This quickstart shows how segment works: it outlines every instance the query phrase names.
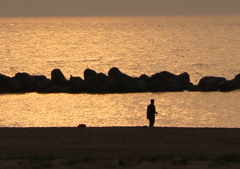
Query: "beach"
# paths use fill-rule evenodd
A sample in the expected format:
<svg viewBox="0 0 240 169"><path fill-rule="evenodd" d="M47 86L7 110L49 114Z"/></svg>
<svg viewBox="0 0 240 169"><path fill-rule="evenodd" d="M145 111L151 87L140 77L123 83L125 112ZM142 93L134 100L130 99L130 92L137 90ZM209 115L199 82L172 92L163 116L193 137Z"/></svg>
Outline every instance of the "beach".
<svg viewBox="0 0 240 169"><path fill-rule="evenodd" d="M47 167L56 168L97 168L134 168L143 168L147 167L156 168L205 168L213 166L215 168L240 167L240 129L236 128L188 128L156 127L152 128L144 127L55 127L48 127L46 128L0 128L0 158L0 164L6 168L24 168L28 167L33 168L43 168Z"/></svg>

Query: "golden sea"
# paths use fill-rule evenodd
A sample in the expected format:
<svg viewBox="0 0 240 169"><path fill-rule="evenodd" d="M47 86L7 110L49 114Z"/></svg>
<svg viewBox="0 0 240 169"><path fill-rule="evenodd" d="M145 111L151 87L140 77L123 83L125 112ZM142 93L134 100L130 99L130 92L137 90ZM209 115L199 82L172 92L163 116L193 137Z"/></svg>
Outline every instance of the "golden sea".
<svg viewBox="0 0 240 169"><path fill-rule="evenodd" d="M86 68L90 68L99 73L101 72L107 74L109 69L117 66L122 72L134 77L144 74L150 75L163 71L167 71L177 74L188 72L192 83L196 84L204 76L215 76L224 77L230 80L240 73L240 16L160 16L158 17L94 17L28 18L0 18L0 51L1 63L0 73L12 77L18 72L26 72L32 75L44 75L50 78L51 71L56 68L61 69L67 79L72 75L83 77L83 73ZM240 92L237 90L229 93L213 92L177 92L155 93L107 94L40 94L36 93L0 95L0 127L48 127L75 126L82 124L95 127L110 126L144 126L149 124L146 118L146 108L150 99L155 98L156 110L160 113L156 118L155 126L182 127L240 127L239 106L238 101Z"/></svg>

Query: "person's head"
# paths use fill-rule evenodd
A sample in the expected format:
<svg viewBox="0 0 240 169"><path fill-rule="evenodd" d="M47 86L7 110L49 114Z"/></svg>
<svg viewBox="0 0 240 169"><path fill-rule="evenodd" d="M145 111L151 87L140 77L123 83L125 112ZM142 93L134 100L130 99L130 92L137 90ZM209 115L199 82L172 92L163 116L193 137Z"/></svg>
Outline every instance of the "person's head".
<svg viewBox="0 0 240 169"><path fill-rule="evenodd" d="M150 100L151 104L154 104L154 99L152 99Z"/></svg>

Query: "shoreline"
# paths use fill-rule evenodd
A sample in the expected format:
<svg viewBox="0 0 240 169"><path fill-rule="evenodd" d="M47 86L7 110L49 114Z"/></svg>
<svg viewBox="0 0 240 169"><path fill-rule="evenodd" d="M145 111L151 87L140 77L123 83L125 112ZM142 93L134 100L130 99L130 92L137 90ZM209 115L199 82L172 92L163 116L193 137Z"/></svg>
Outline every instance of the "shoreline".
<svg viewBox="0 0 240 169"><path fill-rule="evenodd" d="M181 156L186 156L195 154L200 156L203 155L216 155L240 153L240 128L203 128L155 127L151 128L147 127L88 127L84 128L78 127L47 127L12 128L0 128L0 136L1 134L0 145L1 148L33 148L40 151L32 152L31 155L38 155L37 152L38 152L42 155L49 155L41 151L42 148L48 148L63 149L68 148L71 153L71 148L80 150L78 154L76 151L76 155L84 156L84 153L81 153L80 149L92 149L105 148L111 150L116 150L120 147L128 149L124 152L135 152L129 149L134 148L138 151L152 148L156 151L146 153L146 155L152 155L167 154ZM64 156L72 156L66 152L61 154L57 154L59 157ZM1 153L1 156L13 154L6 151ZM27 155L27 153L14 153L18 156L24 156L23 154ZM187 152L181 151L183 149L191 149ZM206 149L197 150L198 146ZM111 153L105 155L107 156L112 156ZM121 152L125 155L128 153ZM48 153L54 155L54 153ZM96 156L94 153L92 156Z"/></svg>
<svg viewBox="0 0 240 169"><path fill-rule="evenodd" d="M133 161L137 161L141 159L146 159L159 158L160 161L171 156L171 159L198 159L202 158L207 159L212 159L224 156L229 156L240 157L240 128L188 128L166 127L155 127L151 128L145 127L89 127L85 128L77 127L52 127L34 128L0 128L0 151L1 149L0 156L2 160L6 158L15 159L25 159L35 157L41 157L57 159L98 159L96 163L101 163L102 160L112 161L130 159ZM162 165L162 163L160 162L156 164Z"/></svg>
<svg viewBox="0 0 240 169"><path fill-rule="evenodd" d="M157 129L180 129L184 130L191 129L193 130L198 129L224 129L237 129L235 130L239 129L240 131L240 127L179 127L163 126L159 126L149 127L148 125L138 126L88 126L84 124L80 124L77 126L48 126L44 127L44 126L39 127L35 126L31 127L27 126L28 127L18 127L14 126L12 127L0 126L0 130L15 129L37 129L35 130L42 129L78 129L140 129L144 128Z"/></svg>

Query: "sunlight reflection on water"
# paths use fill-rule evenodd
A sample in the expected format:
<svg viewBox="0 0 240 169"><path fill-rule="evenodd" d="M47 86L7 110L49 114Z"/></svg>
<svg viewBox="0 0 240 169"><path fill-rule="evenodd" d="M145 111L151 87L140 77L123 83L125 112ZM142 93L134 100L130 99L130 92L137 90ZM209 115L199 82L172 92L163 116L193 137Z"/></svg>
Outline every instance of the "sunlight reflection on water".
<svg viewBox="0 0 240 169"><path fill-rule="evenodd" d="M167 16L163 17L87 17L53 18L5 18L0 21L0 44L0 55L1 73L11 76L15 74L10 68L13 67L15 70L32 74L42 74L49 77L52 70L56 68L61 69L68 79L70 74L82 77L84 70L88 67L100 72L107 73L111 67L117 67L125 73L134 76L139 76L144 73L148 75L166 70L178 74L185 72L190 74L192 82L196 83L200 77L199 73L203 75L223 76L227 78L231 78L239 72L239 54L239 30L240 16L228 16L182 17Z"/></svg>
<svg viewBox="0 0 240 169"><path fill-rule="evenodd" d="M68 126L73 127L83 123L89 126L99 127L104 126L144 126L148 124L146 117L146 106L148 105L151 98L155 99L156 110L160 113L156 118L156 122L155 126L182 127L240 127L239 120L239 105L235 105L232 101L238 97L239 91L229 93L209 92L205 93L193 92L156 93L115 94L39 94L35 93L12 95L2 95L0 98L1 105L0 126L5 127L57 127Z"/></svg>
<svg viewBox="0 0 240 169"><path fill-rule="evenodd" d="M137 78L142 74L150 75L163 71L167 71L177 74L188 72L192 83L197 84L199 79L203 76L217 76L224 77L230 80L239 72L240 58L240 33L239 28L240 16L187 16L178 17L170 16L163 17L84 17L62 18L4 18L0 20L0 55L1 73L12 77L18 72L26 72L32 75L44 75L50 78L51 71L56 68L61 69L67 79L72 75L83 77L83 73L86 68L90 68L99 73L101 72L107 74L110 68L117 67L124 73ZM214 92L202 93L198 92L152 93L118 94L106 94L100 95L94 94L41 94L33 93L0 95L0 126L19 127L76 126L83 122L88 126L143 126L148 124L146 117L146 107L152 97L156 100L156 106L159 113L156 120L156 126L199 127L240 127L239 120L239 91L225 93Z"/></svg>

